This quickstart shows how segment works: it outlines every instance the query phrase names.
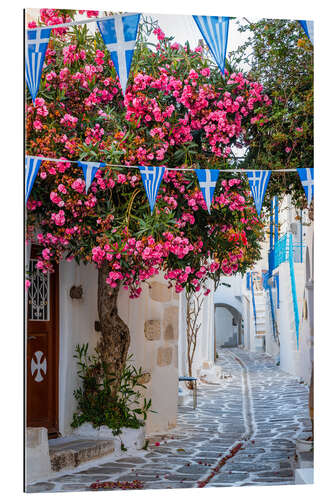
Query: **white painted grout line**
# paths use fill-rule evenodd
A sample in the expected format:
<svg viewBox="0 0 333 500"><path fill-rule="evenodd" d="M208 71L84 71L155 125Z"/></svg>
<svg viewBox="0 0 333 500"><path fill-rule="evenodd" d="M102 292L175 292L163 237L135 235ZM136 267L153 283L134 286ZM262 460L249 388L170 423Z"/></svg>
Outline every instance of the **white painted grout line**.
<svg viewBox="0 0 333 500"><path fill-rule="evenodd" d="M241 443L245 443L255 436L257 431L257 424L255 419L252 395L252 388L248 368L242 360L232 352L229 351L234 360L239 363L241 372L242 390L242 397L243 417L245 429L245 432L240 439L235 441L215 464L215 466L211 468L211 472L230 454L231 450ZM209 483L212 472L208 474L207 473L198 480L196 487L200 487L199 484L208 480L207 484ZM216 472L218 473L220 469ZM221 468L223 468L222 464Z"/></svg>

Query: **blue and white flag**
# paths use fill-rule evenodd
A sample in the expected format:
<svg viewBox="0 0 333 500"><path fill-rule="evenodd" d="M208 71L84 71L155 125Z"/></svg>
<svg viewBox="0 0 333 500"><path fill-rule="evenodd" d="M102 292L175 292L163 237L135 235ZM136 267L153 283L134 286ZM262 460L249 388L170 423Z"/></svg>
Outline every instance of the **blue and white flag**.
<svg viewBox="0 0 333 500"><path fill-rule="evenodd" d="M33 157L27 156L25 158L25 203L27 203L37 174L42 160L37 157Z"/></svg>
<svg viewBox="0 0 333 500"><path fill-rule="evenodd" d="M210 213L211 202L213 198L217 180L219 175L219 170L211 169L195 169L198 179L201 190L206 203L208 212Z"/></svg>
<svg viewBox="0 0 333 500"><path fill-rule="evenodd" d="M298 20L304 30L305 32L305 33L313 45L314 43L314 25L313 21Z"/></svg>
<svg viewBox="0 0 333 500"><path fill-rule="evenodd" d="M224 76L225 61L227 49L228 34L229 26L229 17L213 16L198 16L192 15L211 52L216 62L222 73L222 76Z"/></svg>
<svg viewBox="0 0 333 500"><path fill-rule="evenodd" d="M43 65L51 31L51 28L39 28L27 30L25 57L25 79L33 101L34 103L38 92L40 83Z"/></svg>
<svg viewBox="0 0 333 500"><path fill-rule="evenodd" d="M271 172L270 170L265 171L257 170L252 171L246 171L249 182L252 194L255 204L258 215L260 218L260 214L265 193L268 183L270 178Z"/></svg>
<svg viewBox="0 0 333 500"><path fill-rule="evenodd" d="M98 169L105 166L105 163L95 162L84 162L78 161L78 165L82 168L84 175L86 186L86 194L93 180Z"/></svg>
<svg viewBox="0 0 333 500"><path fill-rule="evenodd" d="M152 214L154 209L156 199L161 182L165 171L165 167L139 166L142 179L147 195L151 210Z"/></svg>
<svg viewBox="0 0 333 500"><path fill-rule="evenodd" d="M313 197L314 191L314 169L312 168L298 168L297 170L302 184L305 192L308 203L308 206L310 206Z"/></svg>
<svg viewBox="0 0 333 500"><path fill-rule="evenodd" d="M132 14L128 15L115 15L110 19L103 21L96 21L105 44L110 53L111 58L117 72L122 88L123 94L125 94L128 78L130 71L132 59L136 42L140 14Z"/></svg>

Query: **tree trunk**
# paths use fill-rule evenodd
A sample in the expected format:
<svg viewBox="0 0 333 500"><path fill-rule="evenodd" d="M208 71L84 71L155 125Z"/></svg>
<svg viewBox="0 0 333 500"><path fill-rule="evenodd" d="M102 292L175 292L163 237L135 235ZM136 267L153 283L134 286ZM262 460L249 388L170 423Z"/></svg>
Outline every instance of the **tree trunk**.
<svg viewBox="0 0 333 500"><path fill-rule="evenodd" d="M110 371L119 377L120 374L126 362L130 341L130 333L128 327L118 315L117 305L117 301L119 290L119 286L116 288L111 288L106 282L109 270L108 266L104 264L98 271L98 309L101 331L101 336L96 348L103 361L109 363ZM115 390L119 384L115 383Z"/></svg>

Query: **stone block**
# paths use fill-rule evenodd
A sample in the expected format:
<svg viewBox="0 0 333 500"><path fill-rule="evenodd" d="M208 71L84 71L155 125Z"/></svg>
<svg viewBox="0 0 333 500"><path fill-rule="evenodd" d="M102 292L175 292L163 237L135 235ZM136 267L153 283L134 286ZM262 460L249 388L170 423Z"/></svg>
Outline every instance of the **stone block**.
<svg viewBox="0 0 333 500"><path fill-rule="evenodd" d="M165 329L164 332L164 339L167 340L174 340L175 336L174 335L174 330L172 324L168 324Z"/></svg>
<svg viewBox="0 0 333 500"><path fill-rule="evenodd" d="M171 364L172 360L172 347L159 347L157 353L157 365L160 366L167 366Z"/></svg>
<svg viewBox="0 0 333 500"><path fill-rule="evenodd" d="M156 301L161 302L168 302L171 300L172 296L172 289L167 287L169 286L168 285L161 283L157 281L153 281L150 285L149 292L150 298Z"/></svg>
<svg viewBox="0 0 333 500"><path fill-rule="evenodd" d="M161 324L160 320L146 320L144 326L144 334L147 340L159 340L161 336Z"/></svg>
<svg viewBox="0 0 333 500"><path fill-rule="evenodd" d="M171 341L178 339L178 320L179 310L178 306L171 306L165 308L163 316L163 324L164 340Z"/></svg>
<svg viewBox="0 0 333 500"><path fill-rule="evenodd" d="M49 477L51 473L51 465L49 451L48 434L47 429L42 427L36 428L28 428L26 430L26 437L25 448L26 460L25 464L26 470L26 482L30 483L34 481L45 479Z"/></svg>
<svg viewBox="0 0 333 500"><path fill-rule="evenodd" d="M78 428L74 430L73 434L80 438L92 439L96 442L105 443L101 440L109 440L108 442L113 445L115 452L119 451L121 448L121 441L124 445L129 450L140 450L144 446L146 431L145 426L142 426L138 429L127 428L123 427L119 436L114 436L111 429L104 425L98 428L94 428L91 423L84 423Z"/></svg>

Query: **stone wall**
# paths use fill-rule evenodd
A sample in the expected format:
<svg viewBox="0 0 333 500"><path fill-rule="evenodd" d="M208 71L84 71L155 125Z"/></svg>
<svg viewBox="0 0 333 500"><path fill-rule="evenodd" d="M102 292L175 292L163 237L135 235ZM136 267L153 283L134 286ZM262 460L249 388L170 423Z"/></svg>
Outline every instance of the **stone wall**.
<svg viewBox="0 0 333 500"><path fill-rule="evenodd" d="M162 275L153 278L148 284L143 284L143 290L141 296L137 299L129 299L126 290L121 290L118 301L119 315L130 327L131 340L129 352L134 354L135 366L141 366L147 374L147 387L144 396L152 399L152 409L157 413L150 413L146 423L147 432L162 432L176 425L178 392L178 313L179 295L169 288Z"/></svg>

